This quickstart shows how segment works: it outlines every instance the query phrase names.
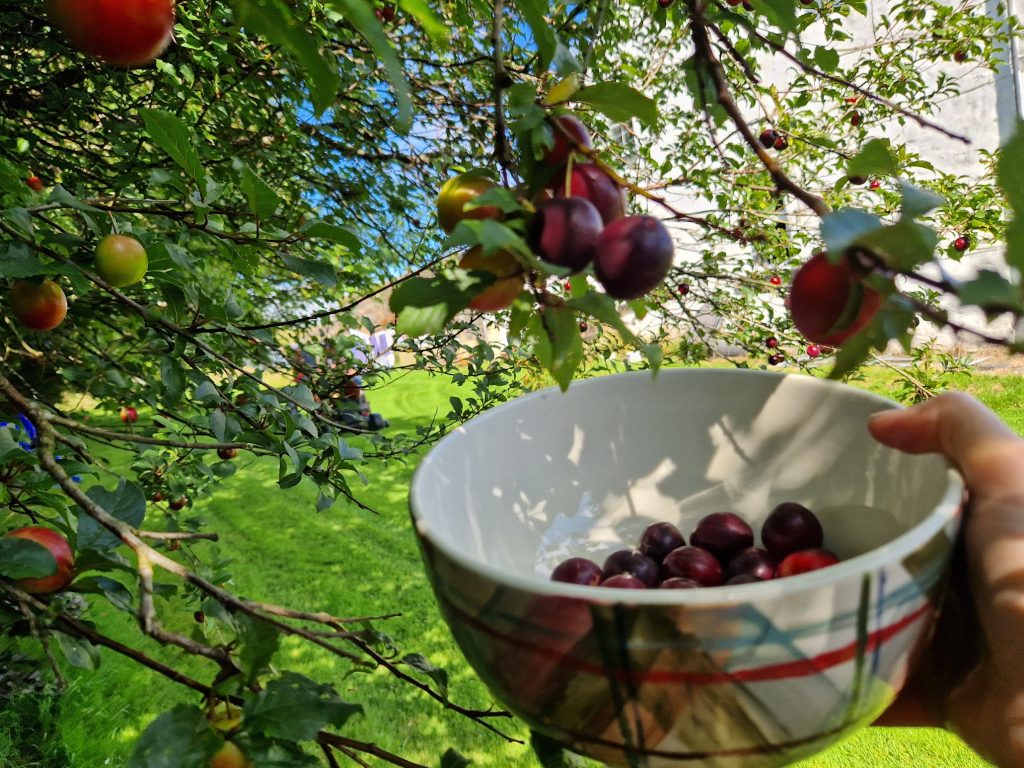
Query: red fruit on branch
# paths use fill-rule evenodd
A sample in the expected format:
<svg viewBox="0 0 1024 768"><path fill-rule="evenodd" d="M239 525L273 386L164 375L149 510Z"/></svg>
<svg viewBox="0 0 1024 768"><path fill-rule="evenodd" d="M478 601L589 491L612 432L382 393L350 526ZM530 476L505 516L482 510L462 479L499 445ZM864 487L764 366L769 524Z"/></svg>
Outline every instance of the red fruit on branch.
<svg viewBox="0 0 1024 768"><path fill-rule="evenodd" d="M39 331L49 331L61 324L67 313L68 306L65 294L59 285L52 280L46 279L39 283L20 280L15 282L10 291L9 296L11 311L15 318L26 328Z"/></svg>
<svg viewBox="0 0 1024 768"><path fill-rule="evenodd" d="M594 255L595 274L609 296L618 299L632 299L643 295L659 285L666 277L672 265L674 254L674 243L666 227L656 218L649 216L629 216L614 221L600 233Z"/></svg>
<svg viewBox="0 0 1024 768"><path fill-rule="evenodd" d="M876 179L872 179L869 184L869 189L874 190L878 190L881 186L880 181Z"/></svg>
<svg viewBox="0 0 1024 768"><path fill-rule="evenodd" d="M450 233L462 219L500 219L502 215L500 208L492 206L482 206L468 209L464 207L481 195L497 186L493 180L480 171L470 171L450 178L441 187L437 200L437 209L439 225L445 232Z"/></svg>
<svg viewBox="0 0 1024 768"><path fill-rule="evenodd" d="M678 292L680 296L686 296L690 291L689 285L684 283L678 286Z"/></svg>
<svg viewBox="0 0 1024 768"><path fill-rule="evenodd" d="M525 283L521 264L511 252L499 250L485 257L482 247L477 246L466 253L459 263L460 268L468 271L479 270L493 274L496 278L489 286L470 300L469 307L478 311L498 311L511 305L522 291Z"/></svg>
<svg viewBox="0 0 1024 768"><path fill-rule="evenodd" d="M184 496L170 502L168 506L171 510L175 511L179 511L185 508L189 503L189 498Z"/></svg>
<svg viewBox="0 0 1024 768"><path fill-rule="evenodd" d="M819 252L801 267L793 277L789 295L791 316L797 329L810 341L829 346L839 346L866 325L881 306L882 298L878 292L863 284L861 275L855 272L848 257L841 258L838 263L832 263L825 252Z"/></svg>
<svg viewBox="0 0 1024 768"><path fill-rule="evenodd" d="M778 138L778 133L774 130L769 128L762 131L759 137L759 141L765 149L770 149L774 147L776 139Z"/></svg>
<svg viewBox="0 0 1024 768"><path fill-rule="evenodd" d="M114 65L130 67L148 64L164 51L170 41L174 20L174 0L48 0L48 6L51 17L73 46L88 55Z"/></svg>
<svg viewBox="0 0 1024 768"><path fill-rule="evenodd" d="M953 246L956 251L961 252L966 251L970 244L969 236L964 235L957 237L954 241Z"/></svg>
<svg viewBox="0 0 1024 768"><path fill-rule="evenodd" d="M42 180L36 175L32 175L26 178L26 182L27 186L34 192L41 192L44 187Z"/></svg>
<svg viewBox="0 0 1024 768"><path fill-rule="evenodd" d="M603 225L599 211L590 201L581 197L563 197L547 201L538 206L530 224L527 236L528 243L541 259L556 265L566 267L575 272L582 270L591 262Z"/></svg>
<svg viewBox="0 0 1024 768"><path fill-rule="evenodd" d="M778 347L779 343L778 339L773 336L769 336L765 341L765 346L769 349L774 349Z"/></svg>
<svg viewBox="0 0 1024 768"><path fill-rule="evenodd" d="M852 126L856 127L860 125L862 121L861 114L857 111L853 111L849 117L849 121Z"/></svg>
<svg viewBox="0 0 1024 768"><path fill-rule="evenodd" d="M66 586L74 578L74 559L70 546L64 536L50 529L38 526L30 526L7 532L7 537L31 541L46 548L56 561L56 570L52 575L35 578L26 578L15 580L15 585L24 591L33 594L48 594L59 590Z"/></svg>
<svg viewBox="0 0 1024 768"><path fill-rule="evenodd" d="M234 448L217 448L217 454L220 459L225 461L230 460L236 458L238 454L238 450Z"/></svg>
<svg viewBox="0 0 1024 768"><path fill-rule="evenodd" d="M774 149L780 151L787 149L789 145L788 139L784 134L779 133L776 137L773 144Z"/></svg>
<svg viewBox="0 0 1024 768"><path fill-rule="evenodd" d="M138 419L138 413L136 408L132 406L125 406L120 409L119 418L124 423L135 423Z"/></svg>
<svg viewBox="0 0 1024 768"><path fill-rule="evenodd" d="M768 363L771 365L778 365L784 362L785 358L782 354L773 354L768 357Z"/></svg>
<svg viewBox="0 0 1024 768"><path fill-rule="evenodd" d="M769 283L774 286L779 286L783 283L781 277L777 275L774 275L769 278Z"/></svg>
<svg viewBox="0 0 1024 768"><path fill-rule="evenodd" d="M580 163L573 165L569 181L569 196L586 199L596 207L605 225L625 215L626 199L624 190L600 167L592 163ZM556 176L557 183L552 187L556 197L566 197L565 181Z"/></svg>
<svg viewBox="0 0 1024 768"><path fill-rule="evenodd" d="M554 121L558 126L553 126L554 144L544 157L544 162L551 167L559 168L567 162L570 154L577 146L586 149L590 149L592 145L589 133L585 125L575 115L568 114L555 117ZM572 144L558 127L559 125L572 139Z"/></svg>

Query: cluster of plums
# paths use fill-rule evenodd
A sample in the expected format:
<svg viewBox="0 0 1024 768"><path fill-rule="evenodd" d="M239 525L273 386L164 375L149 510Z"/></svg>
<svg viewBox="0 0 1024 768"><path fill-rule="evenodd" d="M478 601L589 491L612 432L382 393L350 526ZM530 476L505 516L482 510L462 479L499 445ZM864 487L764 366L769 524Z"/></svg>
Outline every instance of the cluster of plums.
<svg viewBox="0 0 1024 768"><path fill-rule="evenodd" d="M574 115L566 114L552 118L555 139L542 160L551 173L551 182L529 203L534 209L526 224L526 240L539 259L576 273L592 265L596 277L607 294L617 299L637 299L663 282L673 263L674 245L667 228L655 217L643 215L627 216L625 191L600 165L587 161L586 155L593 145L586 126ZM471 249L462 259L460 268L490 271L496 279L469 303L473 309L495 311L510 306L525 286L525 270L513 254L503 250L484 256L480 248ZM499 219L504 216L497 206L473 205L474 200L497 185L486 173L473 171L448 179L438 196L438 220L445 232L451 232L462 219Z"/></svg>
<svg viewBox="0 0 1024 768"><path fill-rule="evenodd" d="M609 555L602 566L584 557L571 558L557 565L550 578L554 581L591 586L633 589L659 588L663 589L708 587L743 584L796 575L839 563L836 554L823 548L824 534L819 520L809 509L795 502L783 502L774 508L763 524L760 533L762 547L754 546L754 533L750 525L732 512L716 512L701 519L690 535L689 546L676 525L666 522L653 523L644 530L636 549L621 549Z"/></svg>
<svg viewBox="0 0 1024 768"><path fill-rule="evenodd" d="M16 280L10 289L9 298L11 312L21 325L31 330L48 331L57 327L65 319L68 309L67 298L61 286L52 278L45 278L40 281ZM96 247L94 267L96 274L111 286L118 288L129 286L142 280L148 268L148 257L142 244L133 237L119 234L110 234L101 239Z"/></svg>

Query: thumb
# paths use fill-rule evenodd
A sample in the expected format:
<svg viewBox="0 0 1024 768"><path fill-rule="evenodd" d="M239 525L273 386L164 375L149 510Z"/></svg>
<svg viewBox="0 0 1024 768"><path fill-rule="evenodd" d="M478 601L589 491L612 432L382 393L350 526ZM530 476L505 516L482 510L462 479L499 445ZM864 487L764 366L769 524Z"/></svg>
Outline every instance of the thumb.
<svg viewBox="0 0 1024 768"><path fill-rule="evenodd" d="M971 396L961 393L946 393L909 409L885 411L874 414L868 421L869 432L882 444L909 453L941 453L959 468L969 489L976 492L1024 493L1024 472L1021 465L1021 439L990 410Z"/></svg>

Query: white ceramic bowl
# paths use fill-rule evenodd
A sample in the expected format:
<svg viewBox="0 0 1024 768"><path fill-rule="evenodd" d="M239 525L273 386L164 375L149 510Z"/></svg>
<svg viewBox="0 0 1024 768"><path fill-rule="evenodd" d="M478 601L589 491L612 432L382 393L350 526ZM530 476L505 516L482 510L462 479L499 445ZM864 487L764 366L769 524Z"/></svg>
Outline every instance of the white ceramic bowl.
<svg viewBox="0 0 1024 768"><path fill-rule="evenodd" d="M893 700L930 633L952 544L958 529L963 488L959 475L939 456L907 456L876 444L866 431L867 414L896 405L859 389L810 377L724 369L691 369L623 374L575 382L566 394L554 389L533 393L484 413L440 441L416 470L410 494L411 511L429 574L443 614L467 659L497 698L536 730L611 766L711 766L752 768L784 765L821 749L874 718ZM824 524L826 543L844 562L812 573L750 585L686 590L617 590L550 582L553 565L570 556L587 556L599 562L616 549L635 546L644 527L655 521L673 521L686 536L707 513L729 510L742 515L757 531L770 510L781 501L796 501L814 510Z"/></svg>

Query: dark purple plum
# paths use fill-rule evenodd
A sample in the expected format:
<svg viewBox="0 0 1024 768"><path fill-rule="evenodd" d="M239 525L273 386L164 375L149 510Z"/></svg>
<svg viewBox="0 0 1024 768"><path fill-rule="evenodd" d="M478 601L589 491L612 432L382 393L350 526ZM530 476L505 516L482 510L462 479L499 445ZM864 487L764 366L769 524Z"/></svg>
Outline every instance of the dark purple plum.
<svg viewBox="0 0 1024 768"><path fill-rule="evenodd" d="M616 575L609 577L600 583L601 587L633 589L645 589L649 587L646 583L630 573L621 573Z"/></svg>
<svg viewBox="0 0 1024 768"><path fill-rule="evenodd" d="M659 576L659 566L650 558L638 550L620 550L609 555L604 564L603 571L605 578L625 573L631 574L643 581L646 586L652 587L657 584Z"/></svg>
<svg viewBox="0 0 1024 768"><path fill-rule="evenodd" d="M717 512L708 515L701 519L690 536L691 545L708 550L723 562L727 562L737 553L753 545L754 539L753 529L741 518L732 512Z"/></svg>
<svg viewBox="0 0 1024 768"><path fill-rule="evenodd" d="M571 143L557 126L552 126L554 137L554 143L551 149L545 155L544 162L551 167L561 167L567 162L570 153L578 146L588 149L593 146L586 126L576 117L570 113L553 118L555 122L565 130L572 138Z"/></svg>
<svg viewBox="0 0 1024 768"><path fill-rule="evenodd" d="M821 547L824 539L822 526L816 517L809 509L795 502L783 502L775 507L763 524L761 531L761 539L765 548L780 561L793 552Z"/></svg>
<svg viewBox="0 0 1024 768"><path fill-rule="evenodd" d="M639 542L639 550L655 561L660 564L669 552L685 545L685 539L676 526L666 521L649 525L644 531Z"/></svg>
<svg viewBox="0 0 1024 768"><path fill-rule="evenodd" d="M672 577L662 581L657 587L661 589L677 589L700 588L702 585L694 579L682 577Z"/></svg>
<svg viewBox="0 0 1024 768"><path fill-rule="evenodd" d="M765 580L748 573L743 573L731 577L725 582L726 586L738 585L752 583L757 583Z"/></svg>
<svg viewBox="0 0 1024 768"><path fill-rule="evenodd" d="M768 128L763 130L759 136L759 141L765 149L772 149L777 138L778 134L775 130Z"/></svg>
<svg viewBox="0 0 1024 768"><path fill-rule="evenodd" d="M662 564L661 575L663 580L675 577L690 578L707 587L721 585L724 581L724 574L721 564L713 554L706 550L693 546L685 546L676 549L668 554Z"/></svg>
<svg viewBox="0 0 1024 768"><path fill-rule="evenodd" d="M661 284L667 275L673 263L674 245L671 235L663 224L656 217L640 215L620 218L607 225L598 239L594 255L595 274L609 296L622 300L638 298Z"/></svg>
<svg viewBox="0 0 1024 768"><path fill-rule="evenodd" d="M549 199L538 206L530 224L528 235L529 244L539 257L550 263L568 268L575 272L583 269L591 262L603 225L598 209L588 200L581 197Z"/></svg>
<svg viewBox="0 0 1024 768"><path fill-rule="evenodd" d="M605 225L625 215L626 203L625 191L603 170L593 163L580 163L573 166L569 182L569 196L586 199L596 207ZM553 188L556 197L566 197L564 175L559 175Z"/></svg>
<svg viewBox="0 0 1024 768"><path fill-rule="evenodd" d="M765 580L774 578L778 563L777 559L764 549L757 547L748 547L737 554L730 560L726 569L726 577L730 578L741 575L750 575L759 580Z"/></svg>
<svg viewBox="0 0 1024 768"><path fill-rule="evenodd" d="M580 557L573 557L559 564L553 571L551 577L552 581L591 586L599 584L603 578L602 568L596 563L588 559Z"/></svg>

